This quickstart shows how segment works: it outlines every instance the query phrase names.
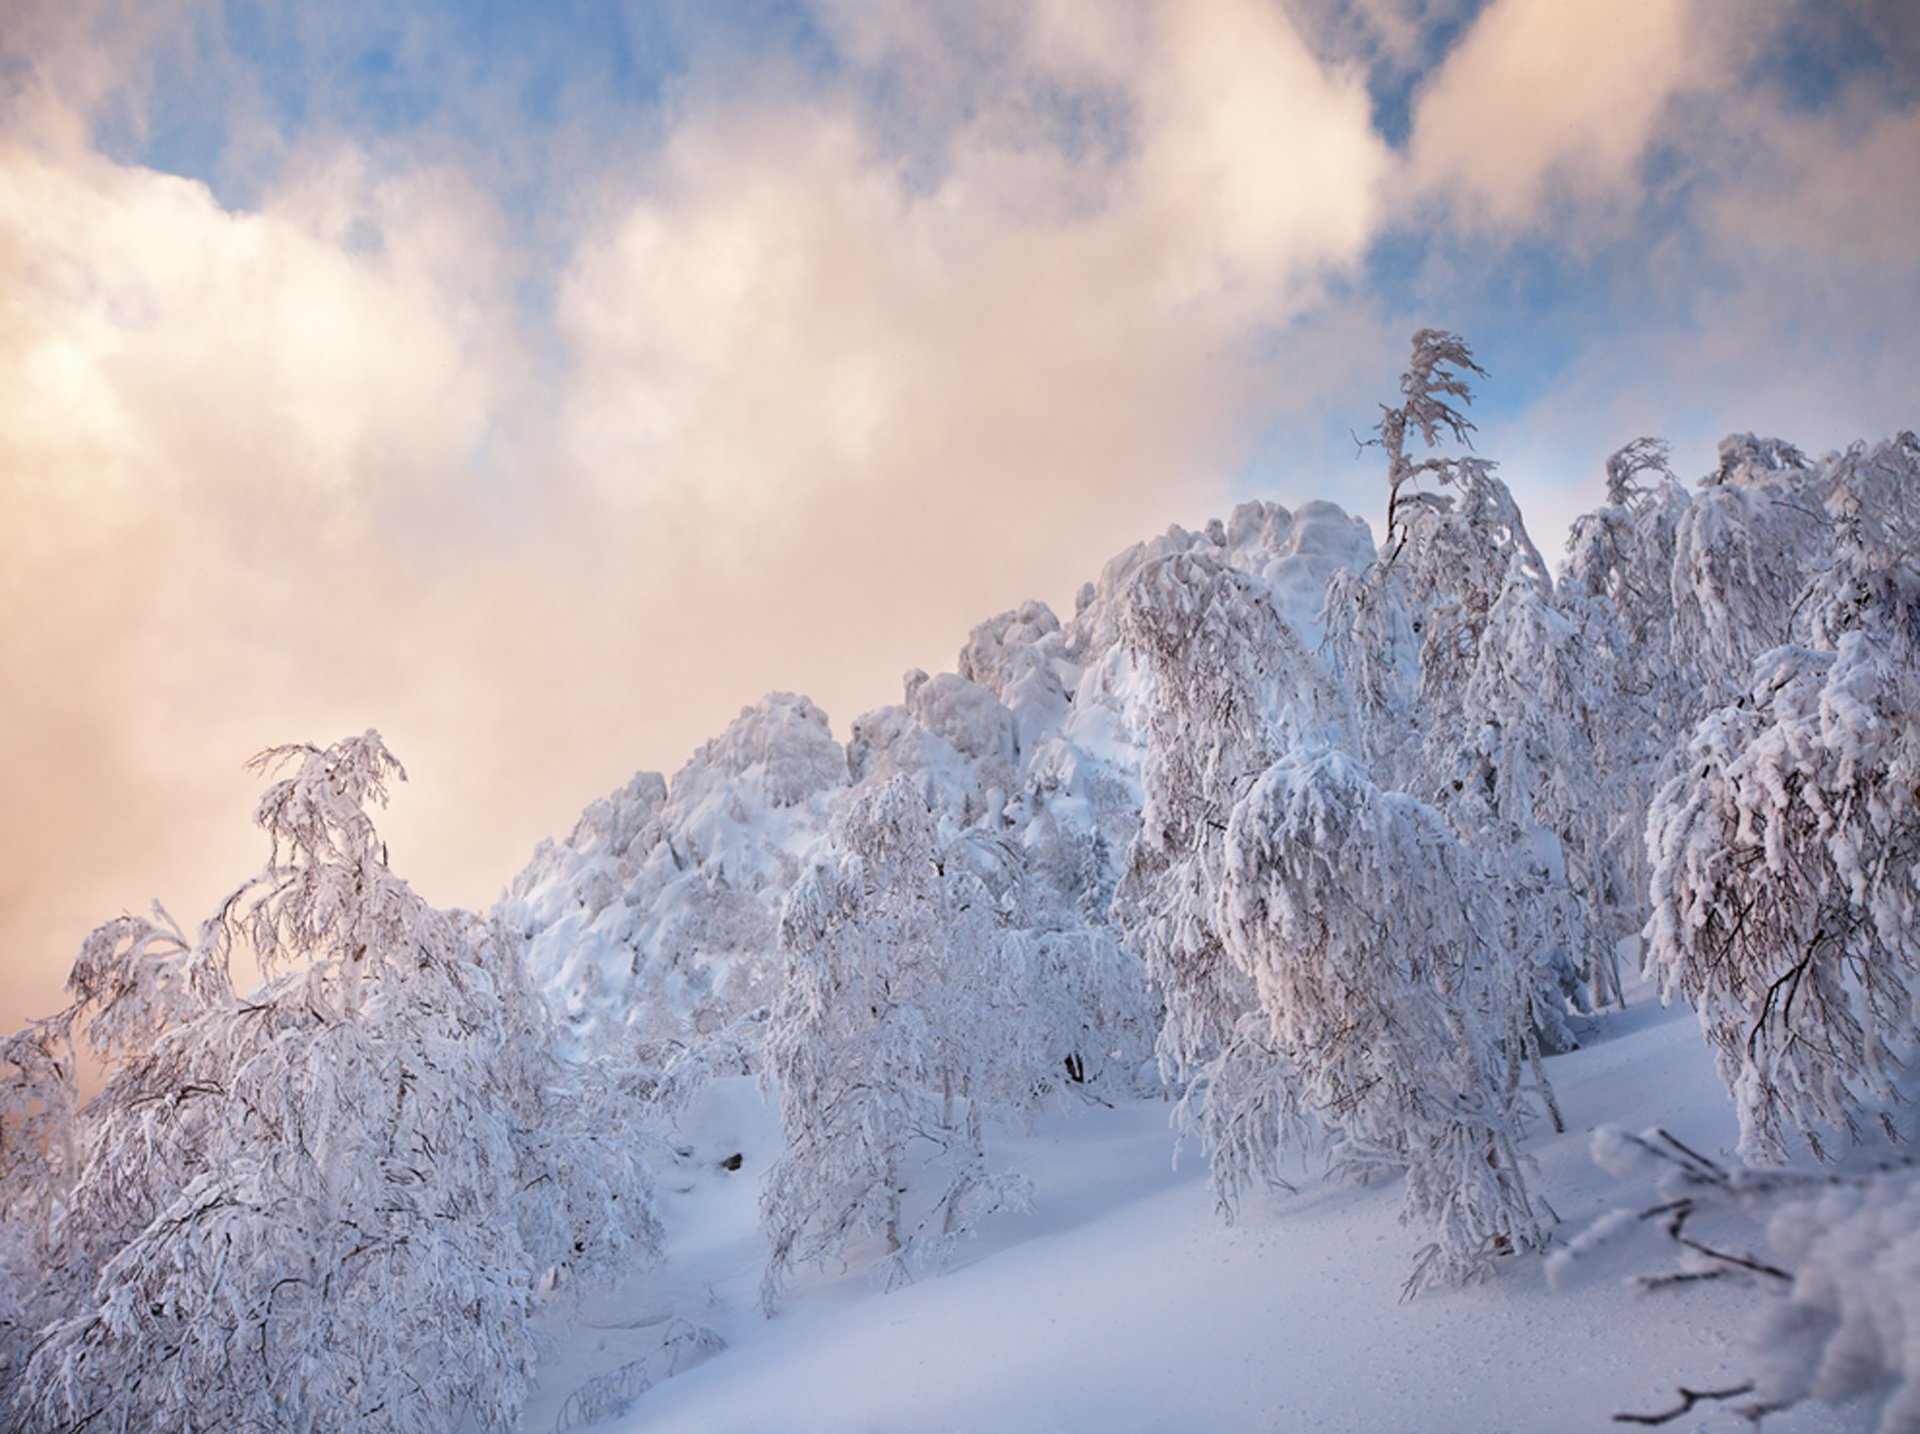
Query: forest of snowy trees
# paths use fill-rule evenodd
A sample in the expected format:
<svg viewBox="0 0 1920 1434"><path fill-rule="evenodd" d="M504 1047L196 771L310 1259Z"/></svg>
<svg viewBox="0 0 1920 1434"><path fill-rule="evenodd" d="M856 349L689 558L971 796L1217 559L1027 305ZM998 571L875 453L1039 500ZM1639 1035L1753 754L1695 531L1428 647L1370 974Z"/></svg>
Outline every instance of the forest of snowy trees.
<svg viewBox="0 0 1920 1434"><path fill-rule="evenodd" d="M1497 467L1468 443L1473 356L1458 335L1426 330L1374 430L1387 513L1383 535L1329 504L1248 503L1196 533L1174 528L1113 558L1065 620L1036 602L981 623L948 674L908 673L901 702L857 718L843 745L808 699L779 693L746 710L669 781L643 772L537 853L490 914L433 910L390 870L372 815L401 771L376 734L263 753L265 863L190 934L160 908L95 929L73 965L68 1008L0 1041L0 1407L23 1429L511 1427L539 1359L535 1315L660 1252L653 1185L676 1159L667 1128L715 1075L757 1075L785 1139L761 1192L767 1313L782 1309L796 1271L824 1261L869 1265L884 1284L932 1272L982 1219L1028 1199L996 1141L1050 1103L1164 1095L1229 1218L1249 1193L1320 1174L1401 1185L1410 1295L1488 1278L1542 1250L1564 1264L1618 1231L1558 1231L1526 1143L1561 1122L1550 1058L1596 1037L1635 965L1695 1012L1739 1119L1741 1168L1651 1136L1606 1136L1603 1159L1667 1170L1682 1253L1780 1287L1744 1398L1760 1409L1889 1388L1885 1429L1920 1421L1920 1279L1875 1252L1920 1241L1920 1170L1905 1162L1920 977L1920 445L1912 433L1813 459L1779 439L1727 438L1715 473L1683 485L1660 442L1640 438L1605 462L1603 504L1577 521L1557 571L1536 546ZM1687 1216L1714 1203L1772 1219L1769 1260L1687 1243Z"/></svg>

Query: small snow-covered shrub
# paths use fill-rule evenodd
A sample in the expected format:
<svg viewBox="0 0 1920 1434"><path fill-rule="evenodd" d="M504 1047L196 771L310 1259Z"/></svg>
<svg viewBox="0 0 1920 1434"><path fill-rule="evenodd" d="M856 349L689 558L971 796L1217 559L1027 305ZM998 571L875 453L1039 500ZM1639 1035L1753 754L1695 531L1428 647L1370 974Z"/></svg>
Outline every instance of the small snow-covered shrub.
<svg viewBox="0 0 1920 1434"><path fill-rule="evenodd" d="M1595 1161L1621 1178L1654 1175L1659 1201L1643 1211L1615 1210L1557 1251L1548 1264L1554 1284L1564 1284L1603 1245L1618 1242L1635 1227L1658 1220L1683 1252L1680 1270L1642 1277L1642 1285L1655 1290L1686 1282L1730 1279L1755 1283L1771 1296L1745 1335L1749 1379L1712 1392L1682 1390L1683 1407L1666 1413L1617 1415L1626 1422L1662 1424L1704 1400L1722 1400L1753 1421L1809 1401L1836 1404L1866 1398L1878 1404L1880 1434L1904 1434L1920 1424L1920 1166L1912 1158L1849 1172L1724 1166L1657 1129L1638 1135L1603 1126L1592 1141Z"/></svg>

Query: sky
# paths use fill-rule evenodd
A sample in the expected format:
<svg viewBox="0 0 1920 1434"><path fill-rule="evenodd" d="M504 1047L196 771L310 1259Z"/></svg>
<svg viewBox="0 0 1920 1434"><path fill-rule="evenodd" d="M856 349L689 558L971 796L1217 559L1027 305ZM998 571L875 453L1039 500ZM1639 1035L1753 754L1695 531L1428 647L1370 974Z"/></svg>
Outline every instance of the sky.
<svg viewBox="0 0 1920 1434"><path fill-rule="evenodd" d="M381 823L397 870L437 904L487 905L544 837L641 767L669 771L765 691L808 692L836 723L897 698L906 669L948 670L971 625L1034 596L1062 611L1109 555L1175 521L1193 528L1239 501L1333 499L1379 524L1385 490L1378 455L1356 451L1422 326L1462 332L1479 358L1476 450L1497 461L1550 555L1574 515L1598 502L1605 455L1642 433L1669 438L1681 478L1707 473L1722 434L1768 432L1816 453L1920 423L1920 6L1900 0L951 0L660 0L631 3L3 0L0 87L0 1023L47 1011L86 929L158 898L189 928L264 859L245 759L265 746L379 729L412 774Z"/></svg>

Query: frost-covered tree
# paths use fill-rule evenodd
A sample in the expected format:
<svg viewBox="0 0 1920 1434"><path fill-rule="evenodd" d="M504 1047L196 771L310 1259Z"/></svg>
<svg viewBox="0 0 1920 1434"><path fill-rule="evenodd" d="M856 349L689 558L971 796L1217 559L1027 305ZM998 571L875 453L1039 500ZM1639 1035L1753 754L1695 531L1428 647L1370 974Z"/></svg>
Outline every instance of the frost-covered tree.
<svg viewBox="0 0 1920 1434"><path fill-rule="evenodd" d="M1662 440L1642 436L1610 455L1605 464L1605 504L1575 519L1569 531L1568 556L1563 584L1583 597L1606 598L1628 638L1650 669L1646 676L1664 675L1672 642L1673 614L1672 575L1679 523L1691 500L1671 472L1669 446Z"/></svg>
<svg viewBox="0 0 1920 1434"><path fill-rule="evenodd" d="M1317 1117L1336 1170L1353 1178L1405 1175L1403 1218L1433 1230L1436 1239L1418 1261L1408 1289L1482 1275L1496 1255L1540 1247L1542 1239L1515 1146L1514 1004L1502 990L1497 931L1488 933L1474 863L1437 814L1406 795L1383 793L1345 754L1308 747L1272 766L1232 813L1216 919L1226 948L1257 989L1259 1011Z"/></svg>
<svg viewBox="0 0 1920 1434"><path fill-rule="evenodd" d="M1024 1181L988 1167L987 1127L1022 1107L1032 1090L1032 1031L1017 944L1008 940L992 894L973 866L940 842L935 816L915 782L898 777L862 791L838 823L837 853L802 877L790 894L780 923L785 982L768 1024L765 1078L777 1095L786 1143L762 1194L762 1222L772 1247L762 1298L770 1311L794 1265L839 1259L863 1235L883 1238L888 1282L943 1263L955 1241L986 1213L1024 1198Z"/></svg>
<svg viewBox="0 0 1920 1434"><path fill-rule="evenodd" d="M1340 574L1328 587L1325 652L1358 717L1355 747L1379 785L1415 796L1444 813L1481 865L1520 1002L1533 1008L1536 1035L1552 1049L1568 1045L1567 1001L1618 997L1611 943L1629 925L1624 913L1598 918L1619 893L1590 799L1597 776L1591 711L1602 694L1587 633L1558 609L1551 579L1513 498L1489 461L1473 456L1411 458L1405 450L1414 433L1430 446L1446 435L1464 443L1473 428L1461 410L1472 400L1466 374L1481 372L1459 336L1426 329L1415 335L1400 407L1385 407L1372 441L1388 455L1389 533L1379 559L1363 571Z"/></svg>
<svg viewBox="0 0 1920 1434"><path fill-rule="evenodd" d="M1222 1207L1230 1210L1239 1192L1256 1181L1279 1182L1279 1152L1308 1131L1295 1077L1273 1040L1250 974L1227 951L1216 918L1229 817L1257 779L1292 743L1319 735L1331 700L1317 665L1258 580L1217 558L1196 551L1157 559L1142 568L1127 591L1120 624L1122 640L1153 685L1142 778L1145 801L1114 907L1116 919L1162 993L1165 1010L1158 1046L1162 1075L1181 1094L1175 1120L1183 1133L1199 1137Z"/></svg>
<svg viewBox="0 0 1920 1434"><path fill-rule="evenodd" d="M1697 658L1675 647L1673 581L1678 527L1691 501L1668 467L1669 447L1660 440L1641 437L1611 455L1606 464L1606 503L1573 523L1555 604L1578 633L1590 688L1586 728L1595 759L1594 784L1584 803L1588 830L1600 839L1590 858L1598 908L1610 918L1609 929L1625 932L1644 925L1648 884L1645 839L1646 812L1677 740L1698 713L1700 674Z"/></svg>
<svg viewBox="0 0 1920 1434"><path fill-rule="evenodd" d="M1016 1103L1029 1103L1069 1086L1097 1100L1101 1093L1138 1094L1137 1076L1151 1061L1159 1011L1140 959L1120 945L1102 910L1090 910L1086 898L1105 883L1099 872L1064 886L1030 831L1022 842L1010 835L975 828L947 846L940 863L946 880L967 882L971 891L985 896L999 926L1006 969L1019 988L1017 1008L996 1015L993 1035L1001 1044L1002 1057L1021 1073L1008 1088ZM1097 841L1080 848L1088 862L1098 861Z"/></svg>
<svg viewBox="0 0 1920 1434"><path fill-rule="evenodd" d="M1440 789L1432 763L1447 767L1469 715L1460 706L1491 609L1515 579L1550 589L1550 578L1510 492L1487 460L1472 455L1411 458L1406 451L1409 435L1417 432L1430 448L1446 433L1463 443L1474 428L1457 406L1472 402L1465 372L1482 373L1458 335L1423 329L1414 335L1412 361L1400 381L1405 402L1384 410L1370 446L1382 447L1388 458L1388 530L1379 559L1362 571L1340 574L1328 587L1325 648L1332 669L1351 694L1360 723L1360 751L1382 782L1427 795Z"/></svg>
<svg viewBox="0 0 1920 1434"><path fill-rule="evenodd" d="M38 1328L66 1311L72 1275L56 1266L57 1233L79 1162L74 1118L77 1057L69 1022L38 1021L0 1041L0 1205L0 1409L20 1376Z"/></svg>
<svg viewBox="0 0 1920 1434"><path fill-rule="evenodd" d="M1614 944L1638 925L1637 897L1615 861L1606 809L1595 800L1604 764L1595 735L1612 698L1608 669L1587 628L1562 611L1528 567L1516 562L1478 637L1475 661L1448 724L1437 726L1428 743L1429 790L1490 875L1505 918L1501 945L1511 953L1517 1002L1531 1005L1531 1027L1552 1051L1572 1045L1568 1004L1580 1009L1621 999Z"/></svg>
<svg viewBox="0 0 1920 1434"><path fill-rule="evenodd" d="M81 1027L109 1068L105 1085L72 1119L72 1159L46 1165L61 1215L42 1243L66 1312L43 1326L10 1401L13 1420L27 1428L407 1429L511 1425L531 1377L534 1350L526 1319L542 1283L656 1239L647 1178L611 1107L553 1063L548 1024L502 934L473 916L431 908L394 875L366 808L403 772L374 732L330 746L274 748L254 765L290 773L268 787L255 816L272 843L266 867L230 894L191 941L172 922L124 917L92 932L74 966L62 1033ZM242 956L258 964L266 983L242 997L232 987L231 966Z"/></svg>
<svg viewBox="0 0 1920 1434"><path fill-rule="evenodd" d="M622 789L590 805L565 843L543 843L495 910L512 931L527 935L529 966L560 1015L570 1046L651 1072L706 1064L723 1067L722 1050L756 1048L755 1020L774 996L779 906L802 871L801 854L845 789L848 761L823 712L803 696L775 692L740 712L720 735L703 744L668 782L653 773L639 773Z"/></svg>
<svg viewBox="0 0 1920 1434"><path fill-rule="evenodd" d="M932 675L915 668L904 675L902 703L863 714L852 724L846 760L854 781L875 784L900 776L914 781L935 813L943 839L952 839L965 829L979 825L997 826L1010 793L1014 790L1021 757L1018 719L989 689L950 672Z"/></svg>
<svg viewBox="0 0 1920 1434"><path fill-rule="evenodd" d="M1655 800L1647 829L1652 881L1649 963L1667 993L1693 1003L1740 1114L1743 1155L1762 1162L1784 1159L1788 1131L1796 1131L1820 1154L1835 1132L1851 1140L1869 1123L1908 1134L1895 1079L1911 1057L1920 1015L1920 570L1920 442L1907 434L1871 449L1857 448L1822 469L1832 486L1839 556L1802 602L1812 646L1778 646L1755 662L1747 694L1709 714L1691 735L1684 764Z"/></svg>
<svg viewBox="0 0 1920 1434"><path fill-rule="evenodd" d="M1442 483L1456 482L1464 474L1459 460L1430 455L1417 459L1408 452L1409 436L1418 433L1429 451L1440 441L1443 430L1456 442L1469 445L1474 426L1465 416L1464 407L1472 402L1468 373L1486 376L1459 334L1424 328L1413 335L1411 363L1399 380L1403 401L1400 405L1381 405L1382 415L1366 445L1381 447L1388 461L1387 548L1397 550L1407 537L1405 525L1413 508L1435 506L1435 495L1413 487L1421 478L1431 476Z"/></svg>
<svg viewBox="0 0 1920 1434"><path fill-rule="evenodd" d="M1151 684L1142 775L1145 804L1114 910L1160 986L1167 1009L1160 1044L1163 1074L1180 1090L1179 1123L1201 1138L1223 1206L1254 1181L1275 1181L1280 1151L1326 1139L1343 1169L1407 1174L1411 1210L1434 1221L1441 1237L1416 1280L1466 1277L1497 1249L1531 1248L1539 1239L1513 1148L1513 1123L1537 1096L1554 1108L1538 1057L1542 1036L1564 1043L1566 997L1598 946L1568 872L1581 799L1592 758L1581 733L1586 686L1576 635L1551 607L1551 584L1510 495L1482 460L1408 457L1407 435L1465 437L1468 355L1457 337L1426 331L1376 441L1388 452L1392 529L1386 551L1360 574L1334 580L1325 616L1332 682L1254 577L1202 552L1175 553L1139 568L1119 622L1121 639ZM1274 827L1287 812L1326 815L1358 804L1408 820L1418 836L1383 836L1370 892L1442 945L1382 950L1367 939L1399 918L1366 913L1303 959L1301 945L1319 938L1279 914L1338 910L1354 879L1339 860L1308 861L1315 833ZM1274 803L1307 751L1355 740L1384 784L1348 757L1326 752L1320 805ZM1438 1077L1453 1092L1455 1126L1414 1093ZM1358 1072L1340 1034L1352 1029L1380 1065ZM1393 823L1371 815L1346 821L1352 839ZM1424 862L1425 872L1395 872L1403 860ZM1569 841L1543 823L1564 818ZM1271 887L1292 880L1283 904Z"/></svg>
<svg viewBox="0 0 1920 1434"><path fill-rule="evenodd" d="M1721 441L1719 469L1700 485L1676 522L1672 573L1672 660L1685 689L1693 695L1692 707L1681 715L1689 722L1745 690L1752 662L1779 645L1805 640L1804 611L1798 601L1812 577L1826 566L1832 552L1832 526L1825 505L1829 476L1790 444L1739 433Z"/></svg>

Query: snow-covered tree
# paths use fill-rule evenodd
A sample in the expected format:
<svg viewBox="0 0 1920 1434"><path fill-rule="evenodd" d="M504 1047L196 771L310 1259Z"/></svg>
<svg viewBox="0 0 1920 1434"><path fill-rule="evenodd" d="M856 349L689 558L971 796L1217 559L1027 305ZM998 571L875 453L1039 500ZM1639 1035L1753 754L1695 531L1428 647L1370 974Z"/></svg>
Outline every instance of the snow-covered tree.
<svg viewBox="0 0 1920 1434"><path fill-rule="evenodd" d="M1662 440L1642 436L1610 455L1605 464L1605 504L1575 519L1570 528L1564 583L1583 596L1607 599L1642 660L1665 667L1672 641L1673 611L1672 574L1679 522L1692 500L1670 471L1670 447Z"/></svg>
<svg viewBox="0 0 1920 1434"><path fill-rule="evenodd" d="M527 935L530 967L559 1014L570 1046L658 1073L670 1063L717 1063L721 1048L755 1047L754 1018L773 999L779 907L802 869L801 854L846 790L847 759L823 712L805 697L776 692L740 712L721 734L703 744L667 783L655 773L638 773L624 788L590 805L565 843L543 843L496 908L508 928Z"/></svg>
<svg viewBox="0 0 1920 1434"><path fill-rule="evenodd" d="M1257 579L1213 556L1195 551L1157 559L1141 569L1127 591L1120 636L1152 684L1140 827L1115 902L1115 917L1161 992L1165 1010L1158 1046L1162 1075L1181 1095L1175 1118L1183 1133L1198 1136L1222 1207L1230 1210L1239 1192L1256 1180L1277 1181L1279 1152L1307 1132L1293 1071L1273 1042L1250 975L1229 953L1217 925L1216 906L1225 866L1225 838L1233 808L1290 744L1320 735L1332 703L1317 664Z"/></svg>
<svg viewBox="0 0 1920 1434"><path fill-rule="evenodd" d="M1167 1010L1160 1043L1163 1074L1179 1089L1181 1128L1200 1135L1223 1206L1254 1181L1275 1179L1279 1151L1325 1138L1343 1169L1407 1173L1411 1211L1434 1220L1441 1236L1417 1280L1467 1277L1497 1249L1530 1248L1539 1238L1513 1148L1513 1123L1536 1097L1554 1109L1538 1056L1542 1037L1564 1044L1566 997L1600 947L1569 874L1568 851L1587 852L1578 818L1593 759L1581 729L1587 692L1577 636L1552 608L1550 580L1510 495L1483 460L1408 457L1407 435L1466 437L1464 370L1478 371L1455 336L1420 333L1400 407L1385 410L1377 442L1387 451L1393 518L1387 551L1361 573L1334 580L1325 616L1332 682L1255 578L1203 552L1176 553L1141 566L1129 589L1119 634L1150 682L1143 814L1114 909L1162 990ZM1339 909L1354 879L1339 860L1308 861L1316 834L1274 825L1304 814L1380 841L1368 889L1398 915L1367 914L1302 958L1314 935L1282 914ZM1401 915L1439 944L1430 948L1365 942ZM1411 1097L1446 1066L1453 1118ZM1380 1068L1356 1073L1337 1033L1352 1029ZM1356 741L1386 784L1324 744ZM1311 794L1295 804L1274 794L1299 778ZM1561 818L1568 840L1544 823Z"/></svg>
<svg viewBox="0 0 1920 1434"><path fill-rule="evenodd" d="M1597 832L1600 847L1589 856L1598 906L1616 931L1637 930L1645 921L1648 884L1645 838L1647 810L1675 744L1698 713L1700 678L1697 658L1675 647L1673 581L1678 527L1691 499L1670 472L1666 443L1642 437L1615 452L1606 462L1606 504L1575 520L1570 532L1567 561L1556 592L1556 605L1579 635L1590 692L1585 729L1594 754L1594 785L1583 804L1590 833Z"/></svg>
<svg viewBox="0 0 1920 1434"><path fill-rule="evenodd" d="M991 1122L1019 1111L1031 1093L1036 1060L1017 943L1008 940L992 894L975 869L940 842L935 817L916 783L897 776L860 793L838 823L836 856L815 866L791 891L780 924L785 979L768 1024L765 1078L778 1097L786 1144L762 1192L762 1222L772 1247L762 1298L770 1311L795 1264L840 1259L862 1235L884 1238L887 1281L939 1265L978 1218L1024 1196L1024 1182L987 1164L986 1135Z"/></svg>
<svg viewBox="0 0 1920 1434"><path fill-rule="evenodd" d="M1461 475L1460 461L1431 455L1417 459L1407 452L1409 436L1417 432L1429 450L1435 447L1444 431L1455 441L1469 446L1474 427L1462 410L1472 401L1468 373L1486 376L1459 334L1424 328L1413 335L1410 367L1399 379L1403 402L1398 405L1381 404L1382 416L1367 444L1382 448L1388 460L1388 504L1385 542L1389 550L1397 550L1407 537L1404 526L1413 508L1433 505L1434 494L1418 492L1412 485L1429 474L1442 483L1455 482Z"/></svg>
<svg viewBox="0 0 1920 1434"><path fill-rule="evenodd" d="M1452 770L1435 776L1433 764L1450 769L1452 750L1471 717L1460 706L1489 615L1514 580L1525 580L1550 590L1550 577L1512 496L1489 461L1472 455L1413 458L1405 451L1409 435L1417 432L1430 448L1446 433L1464 443L1474 427L1456 406L1472 402L1464 372L1482 373L1458 335L1425 329L1414 335L1412 360L1399 382L1406 401L1398 407L1385 406L1371 444L1388 455L1388 530L1379 559L1361 571L1341 574L1328 586L1325 648L1332 669L1350 693L1360 722L1359 750L1379 779L1392 787L1435 796Z"/></svg>
<svg viewBox="0 0 1920 1434"><path fill-rule="evenodd" d="M1598 768L1590 732L1593 705L1602 694L1587 633L1558 609L1550 575L1495 464L1474 456L1411 458L1405 449L1412 433L1431 445L1446 435L1463 442L1472 430L1461 409L1472 400L1466 374L1481 372L1459 336L1426 329L1415 335L1400 407L1386 407L1372 443L1387 452L1391 528L1380 558L1365 570L1339 575L1328 588L1325 652L1358 717L1355 748L1381 787L1409 793L1446 814L1483 869L1519 1001L1532 1007L1537 1038L1556 1049L1572 1040L1564 1017L1568 999L1617 997L1611 944L1627 927L1604 836L1590 801Z"/></svg>
<svg viewBox="0 0 1920 1434"><path fill-rule="evenodd" d="M1672 581L1672 658L1685 689L1694 695L1692 708L1681 715L1689 722L1744 691L1752 663L1771 648L1805 640L1805 612L1798 601L1812 577L1827 565L1832 551L1832 525L1825 506L1829 477L1789 443L1737 433L1721 441L1719 469L1699 486L1675 524Z"/></svg>
<svg viewBox="0 0 1920 1434"><path fill-rule="evenodd" d="M1906 1134L1896 1080L1912 1054L1920 1011L1920 570L1920 441L1907 434L1823 466L1838 531L1838 558L1800 603L1813 646L1778 646L1755 662L1747 694L1709 714L1691 735L1684 765L1655 800L1647 831L1652 881L1649 963L1667 993L1693 1003L1740 1113L1743 1155L1762 1162L1785 1158L1787 1132L1796 1130L1820 1154L1835 1132L1851 1140L1869 1123ZM1734 545L1752 555L1758 540Z"/></svg>
<svg viewBox="0 0 1920 1434"><path fill-rule="evenodd" d="M996 1018L1003 1058L1022 1071L1013 1093L1027 1102L1071 1086L1086 1095L1138 1093L1137 1077L1151 1061L1159 1010L1140 959L1122 947L1107 920L1104 900L1092 907L1091 896L1112 889L1102 870L1084 871L1066 882L1029 831L1026 841L976 828L948 846L940 862L948 881L966 880L985 895L1001 926L1008 972L1019 987L1018 1011ZM1080 856L1092 866L1102 865L1097 833L1081 833Z"/></svg>
<svg viewBox="0 0 1920 1434"><path fill-rule="evenodd" d="M863 714L853 722L847 749L847 764L855 781L876 784L901 776L914 782L935 813L942 838L949 840L976 824L997 825L1009 795L1015 790L1021 757L1018 718L987 688L951 672L931 675L915 668L904 675L903 702Z"/></svg>
<svg viewBox="0 0 1920 1434"><path fill-rule="evenodd" d="M1581 1009L1621 998L1615 943L1639 925L1636 894L1614 859L1607 813L1595 799L1603 769L1596 734L1613 696L1602 651L1595 651L1590 630L1564 613L1528 567L1516 562L1478 637L1474 664L1446 725L1438 724L1428 741L1429 790L1490 875L1505 918L1502 945L1512 954L1518 1002L1532 1004L1531 1026L1550 1050L1566 1049L1573 1041L1566 1020L1569 1004Z"/></svg>
<svg viewBox="0 0 1920 1434"><path fill-rule="evenodd" d="M526 1319L541 1284L656 1238L647 1179L612 1107L553 1063L548 1023L501 931L465 913L432 909L393 874L366 808L403 772L374 732L330 746L275 748L255 760L262 771L291 770L267 789L255 816L272 843L267 866L229 895L191 941L170 921L121 917L88 937L68 983L75 1000L58 1025L80 1027L109 1066L105 1086L72 1119L73 1160L48 1169L63 1210L45 1245L67 1312L38 1331L33 1355L12 1394L12 1417L25 1428L405 1429L511 1425L528 1386L535 1352ZM258 963L266 982L242 997L230 974L238 956Z"/></svg>
<svg viewBox="0 0 1920 1434"><path fill-rule="evenodd" d="M1515 1146L1515 1006L1501 986L1500 931L1488 932L1475 865L1437 813L1404 795L1381 792L1353 759L1331 750L1302 748L1273 765L1231 815L1216 917L1225 947L1254 984L1271 1040L1288 1061L1321 1127L1336 1170L1350 1176L1406 1175L1404 1218L1432 1229L1436 1240L1417 1265L1408 1288L1482 1275L1495 1256L1538 1247L1542 1239Z"/></svg>
<svg viewBox="0 0 1920 1434"><path fill-rule="evenodd" d="M1015 717L1017 746L1024 759L1046 735L1059 728L1071 707L1067 677L1077 674L1065 654L1065 636L1057 617L1046 604L1031 601L975 627L956 661L956 675L991 692Z"/></svg>
<svg viewBox="0 0 1920 1434"><path fill-rule="evenodd" d="M65 1311L72 1278L68 1271L56 1267L57 1231L79 1162L75 1124L77 1054L68 1022L38 1021L0 1041L0 1195L0 1409L24 1367L36 1330Z"/></svg>

